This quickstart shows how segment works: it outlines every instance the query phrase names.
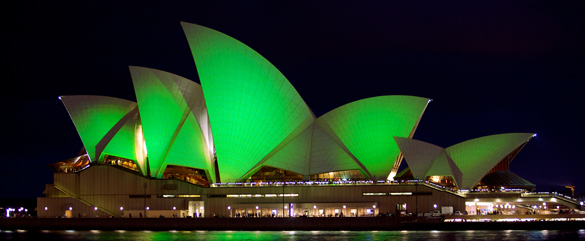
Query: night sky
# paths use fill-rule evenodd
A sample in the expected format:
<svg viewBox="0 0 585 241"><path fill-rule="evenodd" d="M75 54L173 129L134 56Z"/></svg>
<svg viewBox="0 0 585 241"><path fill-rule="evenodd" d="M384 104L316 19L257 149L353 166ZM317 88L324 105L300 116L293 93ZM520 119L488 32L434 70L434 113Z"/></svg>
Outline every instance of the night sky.
<svg viewBox="0 0 585 241"><path fill-rule="evenodd" d="M51 1L47 2L3 1L1 11L4 17L2 36L2 127L0 197L30 198L43 196L44 185L53 183L53 174L47 165L75 156L83 145L58 95L104 95L136 101L128 65L134 65L164 70L199 82L196 67L179 21L198 24L220 31L246 44L266 58L284 74L318 117L339 106L365 98L383 95L414 95L432 99L413 138L445 147L486 135L516 132L538 132L511 164L511 170L537 185L537 191L563 190L565 185L575 185L578 193L585 191L584 125L585 121L585 1L488 1L477 3L432 1L307 1L255 1L167 3L163 0L155 4L117 2L113 4L85 1Z"/></svg>

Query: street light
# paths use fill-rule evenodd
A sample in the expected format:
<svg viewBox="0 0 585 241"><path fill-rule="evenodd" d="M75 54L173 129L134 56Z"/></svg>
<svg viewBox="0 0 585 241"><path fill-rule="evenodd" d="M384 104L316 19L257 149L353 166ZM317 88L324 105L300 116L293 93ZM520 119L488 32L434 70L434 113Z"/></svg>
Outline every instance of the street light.
<svg viewBox="0 0 585 241"><path fill-rule="evenodd" d="M121 212L123 209L123 207L120 207Z"/></svg>
<svg viewBox="0 0 585 241"><path fill-rule="evenodd" d="M227 206L227 210L228 209L230 213L230 217L232 217L232 213L231 206Z"/></svg>
<svg viewBox="0 0 585 241"><path fill-rule="evenodd" d="M314 216L316 216L316 211L317 207L315 204L313 208L314 208Z"/></svg>
<svg viewBox="0 0 585 241"><path fill-rule="evenodd" d="M415 188L416 190L416 212L415 216L417 220L418 218L418 175L416 178Z"/></svg>
<svg viewBox="0 0 585 241"><path fill-rule="evenodd" d="M143 197L144 201L145 213L144 217L146 218L148 207L146 207L146 192L147 184L145 181L143 184L144 191L144 195Z"/></svg>
<svg viewBox="0 0 585 241"><path fill-rule="evenodd" d="M94 210L97 211L99 209L96 207L94 207Z"/></svg>

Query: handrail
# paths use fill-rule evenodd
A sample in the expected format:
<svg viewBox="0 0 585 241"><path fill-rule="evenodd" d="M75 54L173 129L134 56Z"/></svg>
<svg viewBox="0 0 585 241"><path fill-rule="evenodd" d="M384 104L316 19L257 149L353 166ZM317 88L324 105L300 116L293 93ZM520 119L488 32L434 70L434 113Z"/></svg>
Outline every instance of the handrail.
<svg viewBox="0 0 585 241"><path fill-rule="evenodd" d="M118 215L102 207L99 207L94 205L83 199L76 197L70 193L66 191L62 188L54 184L53 185L54 187L68 196L86 205L91 207L93 206L98 208L99 210L104 212L109 215L117 217Z"/></svg>

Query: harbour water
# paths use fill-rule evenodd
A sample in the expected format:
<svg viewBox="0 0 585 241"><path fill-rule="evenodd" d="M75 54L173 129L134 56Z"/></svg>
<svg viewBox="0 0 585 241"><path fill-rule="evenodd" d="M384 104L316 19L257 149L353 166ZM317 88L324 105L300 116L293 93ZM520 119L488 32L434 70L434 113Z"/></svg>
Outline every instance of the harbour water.
<svg viewBox="0 0 585 241"><path fill-rule="evenodd" d="M492 231L484 230L452 231L171 231L105 231L93 230L89 231L59 230L32 231L22 230L0 230L0 240L135 240L139 241L144 240L293 240L297 241L312 240L399 240L403 241L418 240L497 240L501 241L508 240L585 240L585 229L578 230L502 230Z"/></svg>

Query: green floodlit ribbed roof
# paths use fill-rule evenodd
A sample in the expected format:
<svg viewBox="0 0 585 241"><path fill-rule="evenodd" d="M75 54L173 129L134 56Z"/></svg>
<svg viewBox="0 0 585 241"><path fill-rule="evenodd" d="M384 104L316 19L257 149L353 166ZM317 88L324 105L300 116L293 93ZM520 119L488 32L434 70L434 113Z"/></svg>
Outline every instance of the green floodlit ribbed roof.
<svg viewBox="0 0 585 241"><path fill-rule="evenodd" d="M392 136L410 137L429 101L428 98L409 96L380 96L356 101L337 108L318 118L316 122L321 125L328 125L347 148L365 167L376 179L386 179L399 155L400 151Z"/></svg>
<svg viewBox="0 0 585 241"><path fill-rule="evenodd" d="M314 118L308 107L294 88L278 69L252 49L240 42L220 32L194 24L181 23L193 55L204 93L209 115L220 173L222 182L228 182L237 180L242 177L274 149L309 118Z"/></svg>
<svg viewBox="0 0 585 241"><path fill-rule="evenodd" d="M135 132L138 115L137 112L133 117L126 122L117 132L107 145L103 151L102 157L104 154L111 155L133 160L136 160L135 141Z"/></svg>
<svg viewBox="0 0 585 241"><path fill-rule="evenodd" d="M431 168L435 162L435 160L443 151L444 153L444 148L425 142L418 140L408 138L394 137L394 138L406 161L414 177L418 177L424 179Z"/></svg>
<svg viewBox="0 0 585 241"><path fill-rule="evenodd" d="M337 144L337 142L328 134L323 130L319 124L314 123L313 136L311 148L311 153L310 174L312 175L321 173L348 170L359 170L367 178L367 174L345 150Z"/></svg>
<svg viewBox="0 0 585 241"><path fill-rule="evenodd" d="M140 67L130 67L132 77L139 107L151 176L161 178L167 165L178 165L203 169L209 172L211 170L209 155L205 141L198 124L191 111L191 106L201 98L196 96L202 94L199 85L185 78L163 71ZM214 175L207 174L208 178L213 181Z"/></svg>
<svg viewBox="0 0 585 241"><path fill-rule="evenodd" d="M60 97L73 121L87 152L89 157L92 162L98 162L100 156L102 151L113 137L115 143L126 146L132 146L134 143L133 139L121 136L117 137L113 136L119 131L113 127L121 128L124 133L128 129L124 125L129 118L123 119L128 115L136 108L136 103L134 102L112 97L100 96L80 95L78 96L62 96ZM127 151L117 152L113 150L108 150L114 155L129 157L133 156Z"/></svg>
<svg viewBox="0 0 585 241"><path fill-rule="evenodd" d="M431 168L427 171L426 176L445 176L452 175L451 170L449 163L449 161L453 161L452 160L446 153L443 148L443 150L435 159Z"/></svg>
<svg viewBox="0 0 585 241"><path fill-rule="evenodd" d="M463 174L463 180L459 188L466 189L470 189L490 170L506 156L525 142L529 140L533 137L534 133L510 133L506 134L491 135L470 140L446 148L446 151Z"/></svg>
<svg viewBox="0 0 585 241"><path fill-rule="evenodd" d="M428 176L452 176L454 179L457 186L461 185L462 177L462 173L451 158L446 153L445 149L441 147L425 142L408 138L394 137L395 140L403 154L408 166L412 172L413 176L422 179L426 178Z"/></svg>
<svg viewBox="0 0 585 241"><path fill-rule="evenodd" d="M264 164L265 165L283 169L291 171L307 176L309 175L311 142L312 138L313 126L311 125L303 131L284 147L278 152L268 159Z"/></svg>
<svg viewBox="0 0 585 241"><path fill-rule="evenodd" d="M454 179L457 186L459 188L462 182L463 175L461 171L457 166L449 155L447 155L446 151L442 151L437 157L435 161L430 169L425 176L452 176Z"/></svg>

